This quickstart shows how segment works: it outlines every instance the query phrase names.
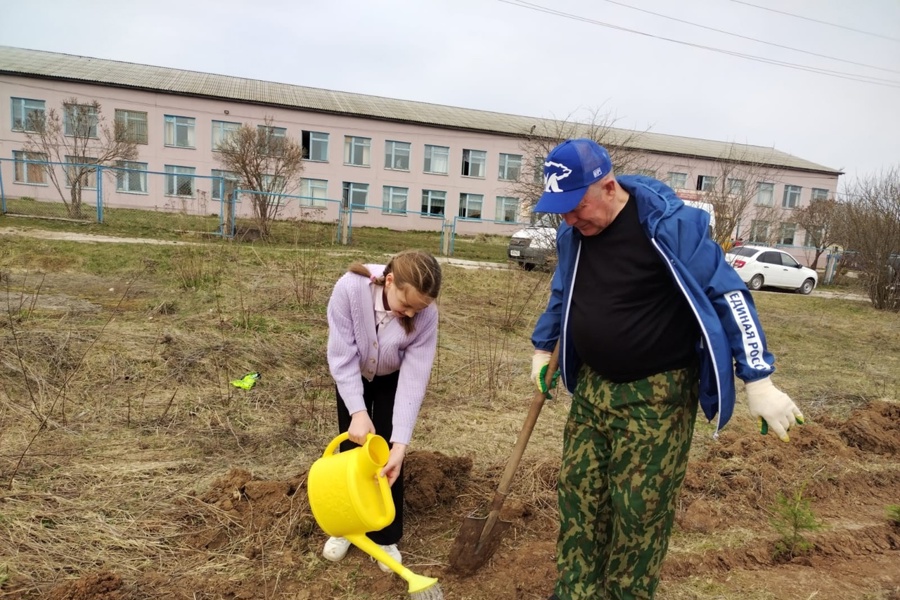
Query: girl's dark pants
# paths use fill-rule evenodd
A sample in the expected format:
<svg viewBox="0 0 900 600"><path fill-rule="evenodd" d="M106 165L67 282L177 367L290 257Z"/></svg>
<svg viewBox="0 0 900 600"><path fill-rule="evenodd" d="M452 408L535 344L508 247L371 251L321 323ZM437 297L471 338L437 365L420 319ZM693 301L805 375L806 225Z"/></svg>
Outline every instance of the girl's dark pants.
<svg viewBox="0 0 900 600"><path fill-rule="evenodd" d="M392 434L392 427L394 400L398 383L399 371L390 374L376 377L370 382L362 377L365 406L377 434L389 442ZM400 540L403 530L403 498L404 484L402 467L399 476L391 488L391 492L396 512L396 516L393 522L381 530L366 534L371 540L380 545L396 544ZM342 398L338 391L337 398L338 423L340 432L345 432L349 429L351 417ZM359 446L348 440L339 445L342 452Z"/></svg>

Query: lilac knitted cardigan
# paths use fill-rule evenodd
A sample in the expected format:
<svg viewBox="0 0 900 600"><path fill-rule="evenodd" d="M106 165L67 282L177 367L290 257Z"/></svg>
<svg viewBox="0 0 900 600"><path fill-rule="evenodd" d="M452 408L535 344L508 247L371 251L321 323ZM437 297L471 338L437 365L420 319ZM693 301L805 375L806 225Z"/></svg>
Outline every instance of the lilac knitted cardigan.
<svg viewBox="0 0 900 600"><path fill-rule="evenodd" d="M368 278L348 272L339 279L334 288L327 309L329 329L327 356L330 372L350 414L364 410L362 376L371 381L375 375L386 375L400 370L393 414L391 442L409 444L430 375L437 344L438 312L434 302L414 317L414 332L407 334L398 319L391 320L376 333L372 286L376 285ZM381 276L385 265L366 265L374 277Z"/></svg>

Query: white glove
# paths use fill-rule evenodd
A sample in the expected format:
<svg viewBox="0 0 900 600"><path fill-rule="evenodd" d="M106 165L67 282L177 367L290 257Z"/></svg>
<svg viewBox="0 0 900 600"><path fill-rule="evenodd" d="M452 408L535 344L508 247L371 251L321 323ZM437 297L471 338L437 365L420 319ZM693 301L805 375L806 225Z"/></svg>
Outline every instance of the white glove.
<svg viewBox="0 0 900 600"><path fill-rule="evenodd" d="M548 393L548 387L546 381L546 373L551 357L551 353L545 351L537 350L533 356L532 363L531 379L536 385L539 392Z"/></svg>
<svg viewBox="0 0 900 600"><path fill-rule="evenodd" d="M801 412L789 396L775 387L768 376L767 378L745 383L749 409L751 416L758 418L761 434L765 435L770 427L777 436L784 442L789 442L789 437L787 432L794 423L803 424L804 420Z"/></svg>

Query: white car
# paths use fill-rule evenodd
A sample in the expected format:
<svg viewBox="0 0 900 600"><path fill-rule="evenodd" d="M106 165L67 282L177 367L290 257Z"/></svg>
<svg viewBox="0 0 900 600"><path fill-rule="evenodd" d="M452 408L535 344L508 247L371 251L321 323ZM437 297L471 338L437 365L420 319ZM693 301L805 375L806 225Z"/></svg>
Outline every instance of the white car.
<svg viewBox="0 0 900 600"><path fill-rule="evenodd" d="M726 260L733 267L750 290L758 290L764 287L772 287L795 290L803 294L810 294L817 285L818 276L816 271L802 265L787 252L772 248L742 245L732 248L726 255Z"/></svg>

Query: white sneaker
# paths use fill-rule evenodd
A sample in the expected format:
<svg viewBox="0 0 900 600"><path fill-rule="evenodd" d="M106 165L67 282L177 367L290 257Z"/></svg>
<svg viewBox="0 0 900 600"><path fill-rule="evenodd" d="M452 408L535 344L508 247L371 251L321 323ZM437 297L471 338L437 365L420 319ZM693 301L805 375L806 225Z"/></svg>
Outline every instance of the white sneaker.
<svg viewBox="0 0 900 600"><path fill-rule="evenodd" d="M331 561L336 562L342 560L346 555L352 543L348 539L341 537L330 537L326 542L322 553L323 557Z"/></svg>
<svg viewBox="0 0 900 600"><path fill-rule="evenodd" d="M402 564L402 558L401 554L398 549L396 544L391 544L389 545L380 545L380 548L385 552L393 559L397 562ZM383 563L378 560L378 565L380 569L384 572L389 572L391 571L390 567Z"/></svg>

